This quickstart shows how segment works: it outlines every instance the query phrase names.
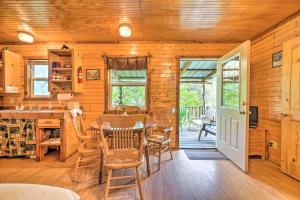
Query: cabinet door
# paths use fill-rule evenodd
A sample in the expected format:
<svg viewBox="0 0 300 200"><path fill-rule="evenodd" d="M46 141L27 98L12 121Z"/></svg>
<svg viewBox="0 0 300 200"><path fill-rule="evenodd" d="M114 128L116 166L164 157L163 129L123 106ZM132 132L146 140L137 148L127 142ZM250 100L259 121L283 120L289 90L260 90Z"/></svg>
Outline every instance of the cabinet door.
<svg viewBox="0 0 300 200"><path fill-rule="evenodd" d="M297 38L285 43L283 47L283 57L282 80L282 133L281 140L282 145L281 154L281 170L285 173L299 180L300 180L300 38Z"/></svg>
<svg viewBox="0 0 300 200"><path fill-rule="evenodd" d="M5 49L3 53L4 61L4 86L5 88L4 89L6 93L16 93L20 92L20 67L21 57L19 54L6 50Z"/></svg>

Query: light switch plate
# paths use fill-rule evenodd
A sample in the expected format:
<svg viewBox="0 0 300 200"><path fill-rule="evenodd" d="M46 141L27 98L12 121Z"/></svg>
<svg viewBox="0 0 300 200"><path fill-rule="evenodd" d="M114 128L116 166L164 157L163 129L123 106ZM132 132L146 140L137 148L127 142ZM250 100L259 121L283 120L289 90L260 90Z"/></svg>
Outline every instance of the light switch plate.
<svg viewBox="0 0 300 200"><path fill-rule="evenodd" d="M275 149L279 148L278 147L278 145L276 141L271 140L270 143L273 145L271 147Z"/></svg>

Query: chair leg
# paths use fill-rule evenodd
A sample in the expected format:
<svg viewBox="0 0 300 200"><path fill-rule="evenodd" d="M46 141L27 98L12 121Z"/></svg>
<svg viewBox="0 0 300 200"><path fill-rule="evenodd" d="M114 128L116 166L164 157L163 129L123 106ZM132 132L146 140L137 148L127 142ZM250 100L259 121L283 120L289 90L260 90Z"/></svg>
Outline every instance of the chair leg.
<svg viewBox="0 0 300 200"><path fill-rule="evenodd" d="M103 161L104 157L103 156L103 152L101 152L100 160L99 175L99 184L102 184L103 168Z"/></svg>
<svg viewBox="0 0 300 200"><path fill-rule="evenodd" d="M169 142L168 147L171 159L172 161L173 159L173 157L170 144Z"/></svg>
<svg viewBox="0 0 300 200"><path fill-rule="evenodd" d="M162 146L163 145L159 144L159 153L158 160L159 158L158 163L158 172L160 170L161 158L161 150Z"/></svg>
<svg viewBox="0 0 300 200"><path fill-rule="evenodd" d="M71 177L72 181L75 181L75 174L79 167L80 161L81 161L81 157L79 154L79 156L76 163L74 171L72 173Z"/></svg>
<svg viewBox="0 0 300 200"><path fill-rule="evenodd" d="M104 196L104 200L108 200L108 196L110 184L112 175L112 169L108 169L108 173L107 178L105 189Z"/></svg>
<svg viewBox="0 0 300 200"><path fill-rule="evenodd" d="M136 167L136 179L139 192L140 198L142 200L143 200L142 188L140 175L139 172L139 167Z"/></svg>
<svg viewBox="0 0 300 200"><path fill-rule="evenodd" d="M201 140L202 132L202 128L199 133L198 140L200 141Z"/></svg>

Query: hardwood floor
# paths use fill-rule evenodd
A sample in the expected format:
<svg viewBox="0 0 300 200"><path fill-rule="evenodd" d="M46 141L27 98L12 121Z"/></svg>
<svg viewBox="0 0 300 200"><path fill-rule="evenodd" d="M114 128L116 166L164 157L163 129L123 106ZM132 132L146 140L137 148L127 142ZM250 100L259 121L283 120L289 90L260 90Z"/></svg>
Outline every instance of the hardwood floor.
<svg viewBox="0 0 300 200"><path fill-rule="evenodd" d="M285 175L280 172L279 168L266 161L250 160L250 174L245 174L229 161L224 160L194 161L188 159L183 151L174 152L174 160L162 162L161 170L152 174L150 178L146 177L145 165L141 171L143 179L142 183L144 199L167 200L196 200L206 199L210 200L233 199L247 199L251 200L270 199L300 199L300 182ZM0 183L16 182L44 184L72 189L80 195L82 200L92 200L101 199L102 197L105 184L100 185L89 183L76 183L71 181L70 175L74 167L77 155L74 155L65 162L58 162L58 154L52 154L41 162L37 162L31 159L26 158L0 159ZM124 189L113 191L109 194L110 199L138 199L138 191L134 188L132 189ZM85 178L92 177L94 171L84 171L81 175ZM152 161L151 169L155 170L157 162ZM168 154L165 154L164 160L169 159ZM94 173L95 177L98 174Z"/></svg>

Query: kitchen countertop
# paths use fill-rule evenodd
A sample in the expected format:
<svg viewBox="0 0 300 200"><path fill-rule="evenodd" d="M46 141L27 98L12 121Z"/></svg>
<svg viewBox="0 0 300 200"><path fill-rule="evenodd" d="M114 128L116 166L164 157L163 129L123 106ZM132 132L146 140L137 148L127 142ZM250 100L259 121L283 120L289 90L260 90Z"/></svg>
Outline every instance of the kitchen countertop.
<svg viewBox="0 0 300 200"><path fill-rule="evenodd" d="M56 110L43 109L39 110L24 110L20 111L14 110L0 110L0 119L62 119L69 118L70 116L69 111L65 110Z"/></svg>

